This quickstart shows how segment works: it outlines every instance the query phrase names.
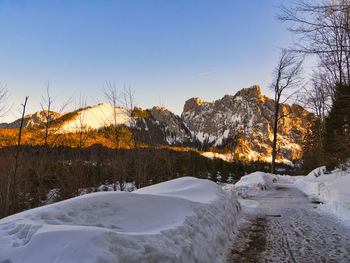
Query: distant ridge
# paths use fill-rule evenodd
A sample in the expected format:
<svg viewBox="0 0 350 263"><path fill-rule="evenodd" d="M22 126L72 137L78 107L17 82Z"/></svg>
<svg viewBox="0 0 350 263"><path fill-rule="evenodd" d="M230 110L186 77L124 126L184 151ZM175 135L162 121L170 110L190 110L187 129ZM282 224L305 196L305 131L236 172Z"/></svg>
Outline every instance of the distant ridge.
<svg viewBox="0 0 350 263"><path fill-rule="evenodd" d="M226 95L222 98L211 102L205 102L198 98L191 98L185 102L181 117L174 114L169 110L155 106L151 109L145 110L137 108L138 113L125 108L115 108L108 104L102 103L73 111L62 115L52 112L52 127L59 127L59 132L64 133L93 130L112 125L124 125L135 131L137 140L145 144L158 146L165 145L189 147L200 150L209 150L211 146L220 149L220 153L225 153L228 159L237 158L254 161L271 161L271 151L274 101L261 93L261 89L258 85L240 90L234 95ZM314 114L308 112L300 106L284 104L280 106L282 115L288 113L286 117L280 121L278 140L280 148L277 161L284 162L290 162L295 159L301 158L302 152L301 146L303 137L309 127L316 118ZM43 111L25 116L25 127L40 126L46 119ZM8 124L0 124L0 129L13 128L19 128L20 119Z"/></svg>

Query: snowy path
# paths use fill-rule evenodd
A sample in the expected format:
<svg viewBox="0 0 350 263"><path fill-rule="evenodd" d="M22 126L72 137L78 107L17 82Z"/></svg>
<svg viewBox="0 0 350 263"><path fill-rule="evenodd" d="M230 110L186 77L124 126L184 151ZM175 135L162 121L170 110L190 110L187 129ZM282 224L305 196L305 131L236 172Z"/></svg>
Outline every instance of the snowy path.
<svg viewBox="0 0 350 263"><path fill-rule="evenodd" d="M350 229L341 224L333 217L320 211L317 207L317 201L311 200L301 192L295 188L285 185L281 185L278 189L263 196L257 196L243 201L250 205L244 207L244 212L247 222L241 226L240 232L236 242L233 245L228 258L228 262L350 262ZM258 205L254 209L248 206L253 206Z"/></svg>

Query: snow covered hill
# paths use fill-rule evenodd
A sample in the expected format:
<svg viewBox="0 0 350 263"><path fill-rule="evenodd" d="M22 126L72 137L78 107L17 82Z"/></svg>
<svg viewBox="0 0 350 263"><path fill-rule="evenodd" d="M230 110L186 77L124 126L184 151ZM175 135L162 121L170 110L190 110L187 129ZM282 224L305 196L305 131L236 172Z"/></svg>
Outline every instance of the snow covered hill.
<svg viewBox="0 0 350 263"><path fill-rule="evenodd" d="M97 129L104 127L107 127L111 125L129 124L131 119L130 114L130 110L124 108L114 107L111 105L103 103L98 104L98 105L77 110L73 118L68 121L64 122L60 129L61 132L75 132L80 130Z"/></svg>
<svg viewBox="0 0 350 263"><path fill-rule="evenodd" d="M131 193L123 192L108 192L89 194L57 203L26 211L0 220L0 262L27 263L54 262L58 263L83 262L224 262L226 250L233 239L238 217L240 213L240 207L237 201L235 192L224 190L213 182L189 177L185 177L141 189Z"/></svg>

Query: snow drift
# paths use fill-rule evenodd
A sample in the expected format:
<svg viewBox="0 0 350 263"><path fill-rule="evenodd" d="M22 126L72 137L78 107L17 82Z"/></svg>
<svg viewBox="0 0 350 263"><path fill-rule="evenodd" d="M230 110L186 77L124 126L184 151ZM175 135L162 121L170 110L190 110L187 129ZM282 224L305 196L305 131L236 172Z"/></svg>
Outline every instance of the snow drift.
<svg viewBox="0 0 350 263"><path fill-rule="evenodd" d="M240 208L234 191L226 191L213 182L189 177L185 177L141 189L131 193L121 192L108 192L89 194L50 205L26 211L0 220L0 262L57 262L189 262L224 262L227 247L233 239Z"/></svg>
<svg viewBox="0 0 350 263"><path fill-rule="evenodd" d="M293 177L286 175L277 175L268 173L260 172L255 172L253 173L252 173L242 177L235 185L235 187L239 188L248 187L253 188L257 190L269 190L273 189L276 183L293 183L295 179Z"/></svg>
<svg viewBox="0 0 350 263"><path fill-rule="evenodd" d="M298 178L295 183L296 187L307 194L318 199L324 203L320 206L323 210L328 211L332 213L345 222L345 224L350 225L350 171L346 170L336 169L331 172L327 173L325 167L319 167L312 171L307 176Z"/></svg>

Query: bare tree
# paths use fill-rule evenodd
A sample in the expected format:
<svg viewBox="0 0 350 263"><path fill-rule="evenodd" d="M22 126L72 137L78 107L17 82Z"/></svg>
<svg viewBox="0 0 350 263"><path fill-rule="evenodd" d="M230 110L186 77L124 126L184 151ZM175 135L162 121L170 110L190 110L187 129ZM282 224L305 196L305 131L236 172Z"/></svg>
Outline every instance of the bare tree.
<svg viewBox="0 0 350 263"><path fill-rule="evenodd" d="M7 103L8 94L8 90L7 90L5 85L0 82L0 117L2 117L7 113L8 109Z"/></svg>
<svg viewBox="0 0 350 263"><path fill-rule="evenodd" d="M112 139L115 145L115 151L113 163L121 168L125 167L124 166L120 159L120 150L117 150L124 144L131 148L136 146L135 141L135 135L133 131L134 120L133 116L134 102L134 92L129 88L127 89L124 84L123 92L119 93L118 92L115 84L111 82L106 82L105 87L104 94L109 104L111 104L113 112L112 128ZM114 190L116 190L116 184L119 180L119 185L121 190L125 190L124 183L127 178L127 172L125 169L115 169L114 182ZM124 108L122 111L126 112L129 118L130 129L128 130L119 120L121 112L120 106ZM132 159L136 160L135 155Z"/></svg>
<svg viewBox="0 0 350 263"><path fill-rule="evenodd" d="M44 129L44 145L46 146L53 145L58 138L60 134L60 130L61 126L63 123L53 126L53 120L55 120L56 119L58 114L62 113L66 107L67 107L71 100L72 99L69 99L63 103L61 107L55 112L53 110L55 99L51 96L50 91L50 83L48 83L46 89L46 94L42 96L42 101L40 104L42 110L44 115L44 123L43 121Z"/></svg>
<svg viewBox="0 0 350 263"><path fill-rule="evenodd" d="M47 147L49 134L50 122L53 118L53 112L51 112L51 109L53 101L52 97L50 96L49 83L47 85L46 92L45 96L42 96L42 102L40 103L42 110L44 114L45 120L45 130L44 141L44 145Z"/></svg>
<svg viewBox="0 0 350 263"><path fill-rule="evenodd" d="M78 120L78 125L77 129L79 136L79 143L78 147L81 148L83 147L85 142L87 138L87 133L85 121L86 116L86 112L87 111L83 110L79 113ZM79 104L78 109L85 109L87 105L87 98L83 96L80 93L79 100ZM84 135L85 133L85 137Z"/></svg>
<svg viewBox="0 0 350 263"><path fill-rule="evenodd" d="M119 115L118 109L120 101L118 94L117 89L115 84L111 82L106 82L104 91L104 95L108 102L112 107L113 118L112 122L114 138L114 142L117 149L118 148L120 144L121 134L121 128L118 121L118 113Z"/></svg>
<svg viewBox="0 0 350 263"><path fill-rule="evenodd" d="M121 138L121 128L118 122L118 113L117 108L119 105L119 101L117 89L114 83L110 82L106 82L105 86L104 95L106 98L108 102L112 107L113 115L113 124L111 125L113 128L113 137L112 139L115 144L115 148L114 152L112 165L114 166L113 173L113 190L115 191L117 190L117 186L118 180L121 189L122 191L123 180L123 176L121 171L118 172L118 165L120 168L120 159L118 147L119 147Z"/></svg>
<svg viewBox="0 0 350 263"><path fill-rule="evenodd" d="M322 70L328 74L333 83L346 84L350 83L350 0L296 0L293 7L281 7L281 13L279 17L282 21L287 22L289 26L289 30L297 36L294 46L291 50L302 53L314 55L318 58L319 66Z"/></svg>
<svg viewBox="0 0 350 263"><path fill-rule="evenodd" d="M277 153L277 143L278 125L279 121L285 117L286 115L281 111L280 104L286 102L291 96L293 93L289 92L301 85L301 72L302 60L300 60L294 55L286 50L282 50L282 52L278 64L273 73L273 82L271 88L274 92L274 99L275 104L274 107L273 130L272 158L271 172L275 174L275 165ZM285 98L283 102L280 99ZM287 91L289 91L287 95Z"/></svg>
<svg viewBox="0 0 350 263"><path fill-rule="evenodd" d="M311 112L315 113L316 116L322 121L324 121L331 107L332 101L332 93L333 95L332 86L332 82L327 74L319 72L314 72L312 76L310 85L304 86L301 92L300 97L300 103L307 109Z"/></svg>
<svg viewBox="0 0 350 263"><path fill-rule="evenodd" d="M15 212L16 208L16 181L19 164L20 159L21 145L22 130L23 126L25 113L27 102L29 97L27 96L25 99L24 104L22 104L23 109L22 110L22 114L21 121L19 129L18 139L16 151L15 156L15 161L14 170L12 176L12 178L9 178L8 182L7 197L7 202L8 214L11 214Z"/></svg>
<svg viewBox="0 0 350 263"><path fill-rule="evenodd" d="M135 93L130 87L126 88L124 84L124 87L121 98L122 100L122 105L125 109L130 119L129 118L129 122L131 133L131 147L136 147L136 136L134 130L136 123L136 118L134 118L133 114L135 107Z"/></svg>

